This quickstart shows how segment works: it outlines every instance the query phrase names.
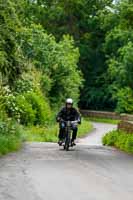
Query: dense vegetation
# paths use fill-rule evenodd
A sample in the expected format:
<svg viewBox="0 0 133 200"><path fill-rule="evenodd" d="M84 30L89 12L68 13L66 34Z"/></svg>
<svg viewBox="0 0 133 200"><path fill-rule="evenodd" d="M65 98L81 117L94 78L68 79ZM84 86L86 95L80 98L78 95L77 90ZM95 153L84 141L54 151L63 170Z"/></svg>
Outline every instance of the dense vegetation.
<svg viewBox="0 0 133 200"><path fill-rule="evenodd" d="M133 134L129 134L119 131L114 131L107 133L103 138L103 144L106 145L110 146L114 146L124 151L129 153L133 153Z"/></svg>
<svg viewBox="0 0 133 200"><path fill-rule="evenodd" d="M68 35L63 36L58 43L54 36L47 32L45 28L34 20L35 16L32 7L32 1L22 0L23 1L11 0L0 0L0 80L0 153L4 154L12 150L18 149L20 147L22 139L27 139L27 129L29 134L38 129L39 133L44 131L43 141L53 141L53 136L52 132L55 128L54 122L55 120L55 112L62 104L67 97L72 97L75 101L75 106L78 101L83 81L82 74L78 67L79 55L79 51L77 47L76 48L72 37ZM89 123L86 129L90 128ZM57 132L54 139L54 142L57 135Z"/></svg>
<svg viewBox="0 0 133 200"><path fill-rule="evenodd" d="M82 71L85 79L84 86L81 91L80 102L80 107L101 110L115 110L119 112L124 112L133 113L133 52L133 2L129 0L121 0L117 1L109 0L66 0L58 1L53 0L49 1L43 0L32 1L29 8L33 11L34 19L32 18L36 23L40 23L48 32L53 34L58 41L64 34L68 34L72 35L75 41L75 45L79 48L80 56L79 63L79 67Z"/></svg>
<svg viewBox="0 0 133 200"><path fill-rule="evenodd" d="M33 141L46 142L57 142L58 129L59 129L57 124L54 125L46 127L35 126L25 127L25 129L24 129L22 134L23 138L29 141ZM82 137L84 136L93 130L93 127L91 122L87 119L83 119L83 123L79 126L78 133L78 137Z"/></svg>
<svg viewBox="0 0 133 200"><path fill-rule="evenodd" d="M72 97L76 104L83 108L115 110L121 112L133 113L133 23L133 5L131 1L127 0L122 0L115 3L111 0L66 0L50 0L52 1L44 0L0 0L0 140L8 147L3 152L8 152L11 148L10 137L15 138L11 141L16 141L13 148L16 149L20 146L21 134L28 127L39 127L39 132L42 127L47 130L54 124L55 112L62 104L67 97Z"/></svg>

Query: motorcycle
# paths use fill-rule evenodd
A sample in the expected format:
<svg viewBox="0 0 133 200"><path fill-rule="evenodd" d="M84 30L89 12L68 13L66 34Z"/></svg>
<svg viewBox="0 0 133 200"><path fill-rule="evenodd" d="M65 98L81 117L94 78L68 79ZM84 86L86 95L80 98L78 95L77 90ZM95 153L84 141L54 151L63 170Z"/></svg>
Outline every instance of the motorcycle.
<svg viewBox="0 0 133 200"><path fill-rule="evenodd" d="M61 121L64 122L65 126L64 138L63 145L61 145L65 148L63 149L67 151L69 150L69 147L73 147L74 146L71 142L71 138L72 128L73 126L77 126L78 124L78 120L72 121L63 121L65 120Z"/></svg>

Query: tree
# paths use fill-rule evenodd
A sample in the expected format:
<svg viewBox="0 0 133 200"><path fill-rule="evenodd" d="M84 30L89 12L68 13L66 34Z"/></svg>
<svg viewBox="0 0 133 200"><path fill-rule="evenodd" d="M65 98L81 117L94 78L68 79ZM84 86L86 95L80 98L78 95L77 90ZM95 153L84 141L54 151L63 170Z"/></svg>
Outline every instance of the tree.
<svg viewBox="0 0 133 200"><path fill-rule="evenodd" d="M0 0L0 45L0 71L6 82L7 82L10 84L21 74L25 67L25 64L23 54L21 50L21 49L16 41L18 30L21 26L21 23L15 9L15 5L13 1L9 0L3 1L5 0Z"/></svg>
<svg viewBox="0 0 133 200"><path fill-rule="evenodd" d="M79 57L79 53L78 48L75 48L73 39L69 36L65 36L59 41L61 42L56 42L55 37L46 33L43 28L39 25L32 24L31 27L23 29L22 34L20 33L19 43L20 43L23 50L25 57L33 62L37 69L41 70L42 74L41 84L44 92L48 96L52 103L56 103L60 105L65 98L70 96L74 98L77 103L79 96L79 89L82 85L82 76L80 71L77 65Z"/></svg>
<svg viewBox="0 0 133 200"><path fill-rule="evenodd" d="M132 56L133 48L133 25L132 21L133 17L133 4L129 1L125 0L121 2L116 6L116 12L113 13L117 19L115 24L114 25L106 34L105 42L104 46L107 59L108 71L108 76L109 76L112 83L111 83L110 87L112 91L113 98L116 100L117 104L116 110L120 112L130 112L131 114L131 109L127 109L133 106L132 105L131 102L133 102L132 96L133 86L133 54ZM124 98L124 95L127 93L129 99ZM128 103L125 102L127 101ZM132 112L133 114L133 109Z"/></svg>
<svg viewBox="0 0 133 200"><path fill-rule="evenodd" d="M112 105L110 106L110 92L109 95L106 89L106 84L104 84L105 80L105 72L107 69L105 62L105 55L102 50L102 46L104 41L106 31L101 28L101 23L100 18L101 14L105 12L109 12L106 6L110 6L112 1L111 0L93 1L80 0L56 1L43 1L38 1L31 4L32 9L34 9L34 14L36 17L35 21L40 24L50 33L54 34L57 40L65 34L73 35L75 42L76 46L78 46L80 52L79 67L82 71L84 75L85 80L84 84L84 88L81 92L81 98L80 107L86 107L98 109L104 109L105 105L107 107L112 107ZM105 94L106 98L103 98L103 94Z"/></svg>

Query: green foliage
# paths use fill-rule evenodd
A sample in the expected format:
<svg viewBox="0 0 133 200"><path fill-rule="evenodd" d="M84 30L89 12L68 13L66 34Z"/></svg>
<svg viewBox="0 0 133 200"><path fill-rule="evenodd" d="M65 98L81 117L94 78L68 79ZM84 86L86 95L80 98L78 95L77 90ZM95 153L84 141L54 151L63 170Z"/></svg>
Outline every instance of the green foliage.
<svg viewBox="0 0 133 200"><path fill-rule="evenodd" d="M21 79L16 80L14 84L13 91L14 93L19 94L28 92L33 91L33 82L30 77L24 78L26 77L22 77Z"/></svg>
<svg viewBox="0 0 133 200"><path fill-rule="evenodd" d="M0 0L0 117L3 121L9 116L24 125L41 125L46 127L54 122L54 110L60 106L67 97L72 97L76 104L80 101L79 106L86 108L105 110L115 110L118 112L124 112L133 113L133 33L133 5L131 1L123 0L114 4L113 0L90 1L83 0L53 1L41 0L37 1L17 0ZM55 134L52 139L49 135L44 140L55 140ZM131 145L130 141L127 141L127 146ZM7 137L2 135L2 141Z"/></svg>
<svg viewBox="0 0 133 200"><path fill-rule="evenodd" d="M21 95L14 95L12 94L7 97L6 98L6 110L9 116L14 118L20 122L20 123L25 125L36 124L47 124L50 120L51 115L51 111L46 99L40 94L33 92L29 92Z"/></svg>
<svg viewBox="0 0 133 200"><path fill-rule="evenodd" d="M128 113L133 114L133 91L132 89L127 87L127 88L120 89L117 94L117 102L118 100L116 111L122 113Z"/></svg>
<svg viewBox="0 0 133 200"><path fill-rule="evenodd" d="M78 137L83 137L90 133L93 129L93 125L92 124L89 120L90 119L84 118L82 120L82 124L78 126Z"/></svg>
<svg viewBox="0 0 133 200"><path fill-rule="evenodd" d="M8 91L3 97L4 106L7 113L9 117L11 117L15 119L19 122L24 125L39 124L45 125L49 123L50 123L51 114L51 110L48 101L44 95L42 94L40 82L41 80L41 73L40 73L34 69L33 69L24 73L23 73L21 77L17 80L14 83L12 90L8 90Z"/></svg>
<svg viewBox="0 0 133 200"><path fill-rule="evenodd" d="M79 63L79 67L82 71L84 75L85 80L84 87L81 91L81 99L80 106L98 109L105 109L109 106L112 110L115 105L111 98L111 94L108 90L107 84L105 83L106 79L106 74L105 56L102 50L103 43L105 36L105 31L101 27L101 15L108 12L107 7L111 5L112 0L93 1L77 0L79 1L71 0L67 1L51 1L50 2L46 1L37 2L36 4L32 4L32 8L35 12L34 11L36 17L35 21L39 22L49 33L53 33L55 37L59 40L64 34L69 34L73 36L76 44L79 48L80 55ZM41 9L42 6L45 9Z"/></svg>
<svg viewBox="0 0 133 200"><path fill-rule="evenodd" d="M112 19L112 20L117 19L116 22L112 28L108 27L108 30L106 34L104 46L104 52L106 53L108 69L107 74L111 83L109 87L112 94L112 98L116 103L116 111L121 112L133 113L133 109L132 105L133 99L132 92L133 94L133 66L132 68L133 58L132 54L133 50L133 35L132 33L133 25L131 21L133 14L133 6L131 2L129 1L121 1L115 6L116 12L112 13L113 18ZM105 23L106 28L107 28L107 24Z"/></svg>
<svg viewBox="0 0 133 200"><path fill-rule="evenodd" d="M72 38L68 36L64 36L57 47L57 52L55 52L56 63L54 63L51 75L53 80L52 88L51 88L50 92L50 96L51 100L53 103L57 103L60 105L61 102L64 102L65 99L70 96L71 97L75 100L75 103L77 103L79 98L79 87L83 86L82 85L82 80L81 72L78 70L77 65L78 60L79 56L79 53L77 47L75 50L74 46L74 42Z"/></svg>
<svg viewBox="0 0 133 200"><path fill-rule="evenodd" d="M125 147L128 153L129 152L133 152L133 136L132 135L128 135L128 139L126 141Z"/></svg>
<svg viewBox="0 0 133 200"><path fill-rule="evenodd" d="M115 85L119 88L122 86L127 86L132 88L133 84L132 80L133 74L133 70L132 66L133 60L132 52L133 50L133 46L132 42L128 42L127 44L122 46L121 48L117 49L117 52L115 52L115 56L113 58L111 57L109 61L109 70L108 70L110 77L113 81ZM124 36L123 38L125 39L126 37ZM129 37L128 34L127 37ZM127 42L126 40L125 42ZM119 77L118 75L119 73Z"/></svg>
<svg viewBox="0 0 133 200"><path fill-rule="evenodd" d="M71 36L64 36L62 40L57 43L54 37L45 33L44 29L39 25L32 24L30 28L25 28L22 32L22 36L20 32L20 40L21 46L27 58L32 60L32 61L37 68L42 71L41 82L42 89L49 98L52 103L57 103L60 105L61 103L66 97L71 96L77 103L79 96L79 89L82 85L82 78L81 73L77 66L78 61L79 57L79 53L78 49L74 47L74 42ZM21 42L21 37L23 39Z"/></svg>
<svg viewBox="0 0 133 200"><path fill-rule="evenodd" d="M39 125L43 124L42 125L46 124L45 125L49 123L51 118L51 111L48 103L46 98L43 96L41 95L43 94L38 94L34 92L30 92L26 94L25 95L26 100L30 103L31 106L32 104L32 108L35 112L35 117L34 124L41 124Z"/></svg>
<svg viewBox="0 0 133 200"><path fill-rule="evenodd" d="M103 137L103 144L105 145L114 146L116 141L117 141L117 140L119 136L119 132L113 131L111 132L110 132Z"/></svg>
<svg viewBox="0 0 133 200"><path fill-rule="evenodd" d="M58 130L59 132L58 124L53 124L50 126L45 127L35 126L27 127L24 132L24 138L26 138L26 140L31 141L48 142L57 142L58 138ZM92 131L93 128L91 123L87 119L83 119L82 125L79 126L78 137L82 137L88 134Z"/></svg>
<svg viewBox="0 0 133 200"><path fill-rule="evenodd" d="M2 111L4 106L4 101L3 97L5 94L5 89L2 84L2 79L0 75L0 111Z"/></svg>
<svg viewBox="0 0 133 200"><path fill-rule="evenodd" d="M6 110L9 116L9 117L13 117L14 118L19 122L22 124L26 125L31 124L33 124L35 120L35 112L32 108L32 106L26 99L24 95L18 95L16 96L12 94L10 94L6 99Z"/></svg>
<svg viewBox="0 0 133 200"><path fill-rule="evenodd" d="M19 149L20 149L22 143L21 139L15 136L10 136L0 135L0 155L6 154L10 152L15 151Z"/></svg>
<svg viewBox="0 0 133 200"><path fill-rule="evenodd" d="M19 149L21 147L22 139L21 137L22 133L22 128L15 122L11 120L7 119L3 120L4 119L0 119L0 155L5 154L11 151L15 151Z"/></svg>
<svg viewBox="0 0 133 200"><path fill-rule="evenodd" d="M79 48L80 56L79 63L79 67L82 71L85 79L84 83L84 87L81 91L81 97L80 106L83 108L87 108L105 110L115 110L119 99L116 93L121 87L126 87L133 88L133 83L132 79L133 75L132 58L133 30L132 32L133 25L132 21L133 17L133 6L130 1L122 0L114 4L113 0L92 1L78 0L80 1L71 0L67 1L40 1L35 3L31 3L29 8L32 12L33 17L34 15L33 21L42 25L48 32L53 34L58 40L65 34L73 35L75 43ZM116 94L116 98L113 97Z"/></svg>
<svg viewBox="0 0 133 200"><path fill-rule="evenodd" d="M111 119L105 118L101 118L89 117L89 119L90 121L99 122L113 124L118 124L120 120Z"/></svg>
<svg viewBox="0 0 133 200"><path fill-rule="evenodd" d="M129 134L119 131L112 131L108 133L103 137L103 144L106 145L110 146L114 146L126 152L133 153L133 134Z"/></svg>
<svg viewBox="0 0 133 200"><path fill-rule="evenodd" d="M11 119L6 118L3 120L4 119L0 119L0 134L3 135L14 135L19 136L21 131L20 125L13 120Z"/></svg>
<svg viewBox="0 0 133 200"><path fill-rule="evenodd" d="M21 74L25 67L25 64L23 54L16 41L16 36L18 32L18 28L21 26L21 22L19 21L19 17L15 9L15 5L14 1L10 0L5 0L7 1L1 0L0 3L0 48L0 71L4 77L7 82L11 84L17 77Z"/></svg>
<svg viewBox="0 0 133 200"><path fill-rule="evenodd" d="M58 127L57 125L54 125L46 127L34 126L26 128L26 130L24 132L24 137L25 137L27 141L32 141L47 142L57 142L58 131Z"/></svg>

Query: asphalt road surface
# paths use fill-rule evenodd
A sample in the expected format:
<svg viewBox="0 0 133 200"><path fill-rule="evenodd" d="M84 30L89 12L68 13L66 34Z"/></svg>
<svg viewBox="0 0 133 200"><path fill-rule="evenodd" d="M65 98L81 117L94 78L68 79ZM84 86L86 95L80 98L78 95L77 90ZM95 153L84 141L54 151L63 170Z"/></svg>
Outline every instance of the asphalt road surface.
<svg viewBox="0 0 133 200"><path fill-rule="evenodd" d="M108 132L112 130L117 128L117 125L108 124L104 123L97 123L93 122L93 124L94 130L90 133L89 134L87 137L80 139L78 139L78 143L86 145L98 145L98 146L102 145L102 139L103 135L104 135Z"/></svg>
<svg viewBox="0 0 133 200"><path fill-rule="evenodd" d="M78 145L72 150L68 152L64 151L55 144L45 143L26 143L21 151L17 153L12 153L5 156L0 159L0 200L76 200L133 200L133 156L124 153L112 148L103 147L102 145L98 143L99 137L99 127L104 125L94 124L96 129L91 135L90 133L90 145L89 142L89 135L86 139L86 145L83 141L79 141ZM94 146L91 138L94 132ZM107 127L111 129L115 127L109 127L106 123L103 128ZM97 136L98 140L96 140Z"/></svg>

